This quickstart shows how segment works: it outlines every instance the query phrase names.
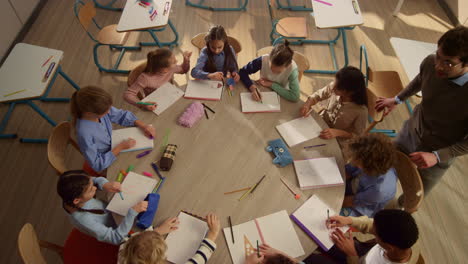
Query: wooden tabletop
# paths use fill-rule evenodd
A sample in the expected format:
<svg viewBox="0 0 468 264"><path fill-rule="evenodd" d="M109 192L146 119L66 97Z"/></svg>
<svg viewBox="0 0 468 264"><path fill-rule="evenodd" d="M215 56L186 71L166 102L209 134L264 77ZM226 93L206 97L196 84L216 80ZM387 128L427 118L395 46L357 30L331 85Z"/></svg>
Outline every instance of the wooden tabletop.
<svg viewBox="0 0 468 264"><path fill-rule="evenodd" d="M315 19L316 26L319 28L336 28L353 26L360 25L364 23L361 9L357 0L311 0L313 8L313 15Z"/></svg>
<svg viewBox="0 0 468 264"><path fill-rule="evenodd" d="M172 0L158 0L146 1L151 3L150 5L145 7L141 6L137 0L127 0L117 27L117 31L121 32L138 30L156 28L165 26L168 24L169 14L171 10ZM157 13L152 21L150 18L151 14L149 12L153 8Z"/></svg>
<svg viewBox="0 0 468 264"><path fill-rule="evenodd" d="M35 98L43 95L50 81L54 75L63 56L63 51L18 42L12 50L0 69L0 102L4 102ZM44 80L44 76L52 62L56 62L54 67L46 80ZM42 66L51 56L53 56L46 65Z"/></svg>
<svg viewBox="0 0 468 264"><path fill-rule="evenodd" d="M120 169L125 169L131 164L135 166L134 171L141 174L144 170L156 176L150 165L154 161L158 161L161 155L160 146L167 129L170 129L169 143L178 145L175 161L170 172L162 172L167 179L160 191L161 197L154 224L158 225L166 219L177 215L181 209L200 215L205 215L210 212L215 212L220 218L222 227L228 227L227 217L231 215L233 226L250 220L285 209L290 214L305 202L312 194L316 194L334 210L339 212L344 196L344 186L324 188L315 190L299 191L297 178L292 164L280 169L272 163L272 155L264 150L268 141L281 137L274 127L279 124L297 118L302 103L291 103L281 98L281 113L267 113L247 114L241 113L239 93L248 91L241 85L237 85L232 98L224 90L222 100L218 102L203 101L217 113L208 112L210 119L202 118L193 128L186 128L178 125L177 120L186 107L195 100L181 99L159 116L152 113L140 111L136 113L137 117L145 122L153 124L156 129L155 147L152 153L140 159L135 158L139 152L123 153L119 155L117 161L110 166L107 173L108 180L115 180ZM289 149L295 159L335 156L342 175L344 177L344 163L341 151L335 139L326 141L316 138ZM216 242L218 247L211 259L210 263L232 263L222 230ZM237 201L242 193L226 195L222 193L250 186L256 183L263 175L267 176L254 192L241 201ZM318 247L297 225L293 224L306 253L305 257ZM280 175L302 196L300 200L295 200L294 197L280 181ZM305 145L325 143L328 145L310 150L303 150ZM323 120L314 111L313 116L323 128L327 127Z"/></svg>

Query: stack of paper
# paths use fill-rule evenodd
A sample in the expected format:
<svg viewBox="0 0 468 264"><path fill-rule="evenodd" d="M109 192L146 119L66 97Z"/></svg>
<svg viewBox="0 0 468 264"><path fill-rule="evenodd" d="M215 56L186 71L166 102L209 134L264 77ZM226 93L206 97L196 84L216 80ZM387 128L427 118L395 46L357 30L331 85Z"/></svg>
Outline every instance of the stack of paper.
<svg viewBox="0 0 468 264"><path fill-rule="evenodd" d="M326 157L324 158L318 158L302 160L298 160L294 161L294 165L299 184L301 189L304 190L325 187L343 185L344 182L334 157Z"/></svg>

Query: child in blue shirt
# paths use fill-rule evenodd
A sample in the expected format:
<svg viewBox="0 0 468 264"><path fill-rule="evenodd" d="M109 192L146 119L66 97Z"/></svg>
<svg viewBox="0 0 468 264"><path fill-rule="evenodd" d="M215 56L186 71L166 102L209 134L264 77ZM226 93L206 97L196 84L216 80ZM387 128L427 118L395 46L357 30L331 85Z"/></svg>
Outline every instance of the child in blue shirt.
<svg viewBox="0 0 468 264"><path fill-rule="evenodd" d="M148 202L144 201L138 203L132 207L119 225L116 224L111 214L104 209L108 206L105 202L93 198L96 193L96 189L114 193L121 191L121 185L117 182L109 182L106 178L100 177L90 177L84 171L76 170L66 172L60 176L57 186L57 191L62 200L64 210L68 213L69 218L71 222L78 230L95 238L100 241L117 245L121 243L132 227L137 214L146 210Z"/></svg>
<svg viewBox="0 0 468 264"><path fill-rule="evenodd" d="M240 78L238 74L238 66L235 51L229 43L227 35L223 27L219 25L211 27L205 38L206 46L200 52L200 56L197 61L196 66L192 69L191 74L193 78L205 80L212 80L223 81L227 76L229 72L235 82L238 82Z"/></svg>
<svg viewBox="0 0 468 264"><path fill-rule="evenodd" d="M77 139L80 150L89 166L95 171L98 172L105 170L116 160L116 156L123 150L131 148L137 143L131 138L120 143L111 150L112 140L112 123L116 123L122 126L137 126L149 137L155 137L155 131L153 127L137 119L135 115L129 111L118 109L112 106L112 98L110 94L104 90L97 87L89 86L81 89L73 94L71 100L71 111L76 130Z"/></svg>
<svg viewBox="0 0 468 264"><path fill-rule="evenodd" d="M345 216L363 216L374 217L375 213L383 209L388 202L394 197L396 192L397 176L396 170L393 167L395 159L395 147L387 136L377 133L370 133L372 134L356 137L350 140L347 146L346 152L350 161L345 167L346 175L346 188L345 197L341 214Z"/></svg>

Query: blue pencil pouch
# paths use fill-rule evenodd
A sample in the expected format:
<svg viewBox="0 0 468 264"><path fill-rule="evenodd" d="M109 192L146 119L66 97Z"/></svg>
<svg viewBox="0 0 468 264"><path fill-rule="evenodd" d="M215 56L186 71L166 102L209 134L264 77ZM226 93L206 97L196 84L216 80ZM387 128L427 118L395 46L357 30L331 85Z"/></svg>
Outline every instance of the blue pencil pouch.
<svg viewBox="0 0 468 264"><path fill-rule="evenodd" d="M145 199L145 201L148 201L148 206L146 211L138 214L137 219L136 226L142 229L146 229L150 226L152 225L156 212L157 211L160 198L160 195L157 193L149 193Z"/></svg>

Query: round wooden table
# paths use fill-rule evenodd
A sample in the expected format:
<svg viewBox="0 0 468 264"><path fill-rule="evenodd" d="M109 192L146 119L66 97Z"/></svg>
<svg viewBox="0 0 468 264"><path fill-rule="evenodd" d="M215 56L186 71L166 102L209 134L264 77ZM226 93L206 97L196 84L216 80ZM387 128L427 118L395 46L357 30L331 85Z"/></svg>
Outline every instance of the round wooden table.
<svg viewBox="0 0 468 264"><path fill-rule="evenodd" d="M178 145L176 156L171 171L161 173L167 178L159 192L161 197L154 224L159 225L167 218L177 216L180 210L185 210L202 216L214 211L219 216L222 228L229 226L227 219L230 215L234 226L284 209L290 214L303 204L311 195L315 194L337 212L341 207L344 195L344 186L333 187L302 191L298 187L298 181L292 164L280 169L272 163L272 155L265 150L268 141L281 137L275 127L280 124L298 117L302 102L294 103L281 99L281 113L260 113L242 114L239 93L247 90L238 84L231 98L225 90L221 101L202 101L214 110L215 115L208 111L209 121L204 116L193 128L186 128L177 124L178 118L187 106L194 101L182 98L159 116L151 112L138 111L136 114L139 119L154 126L156 130L155 147L151 154L137 160L136 155L142 151L120 153L116 162L109 167L107 174L108 180L115 180L120 169L126 170L129 165L135 165L134 171L140 174L144 171L150 172L157 178L149 163L160 160L162 140L168 128L170 132L168 143ZM344 162L341 150L336 140L324 140L316 138L289 149L295 160L320 157L335 157L344 178ZM211 263L232 263L222 230L217 240L217 249L210 260ZM318 247L297 225L293 224L306 254L299 258L304 258ZM254 185L264 174L266 177L256 190L241 201L237 201L243 192L227 195L223 193ZM280 175L301 195L301 199L295 200L293 195L280 180ZM312 115L323 129L328 127L318 114L312 111ZM305 150L302 146L325 143L326 146Z"/></svg>

